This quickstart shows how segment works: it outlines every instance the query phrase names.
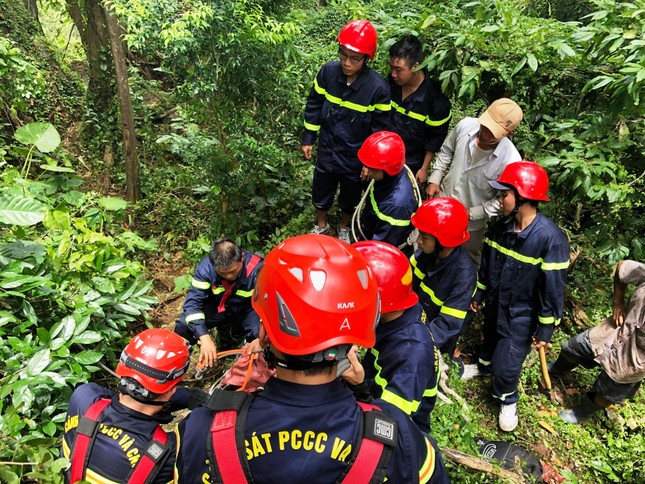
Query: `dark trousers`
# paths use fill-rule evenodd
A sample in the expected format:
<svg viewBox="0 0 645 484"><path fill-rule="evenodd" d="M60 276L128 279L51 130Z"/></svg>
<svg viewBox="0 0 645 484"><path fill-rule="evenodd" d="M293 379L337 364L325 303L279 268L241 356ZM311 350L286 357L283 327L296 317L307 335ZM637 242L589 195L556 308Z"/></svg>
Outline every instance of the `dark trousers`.
<svg viewBox="0 0 645 484"><path fill-rule="evenodd" d="M246 341L244 330L239 322L234 319L223 314L219 314L213 311L205 311L206 320L206 324L209 330L213 328L217 329L216 343L218 351L240 347ZM192 345L197 344L198 338L192 330L189 324L185 323L185 314L182 314L180 318L175 325L175 332L185 339Z"/></svg>
<svg viewBox="0 0 645 484"><path fill-rule="evenodd" d="M579 365L589 369L600 365L594 360L594 354L589 339L590 329L571 338L562 344L562 351L558 360L566 370L572 370ZM592 390L598 393L604 398L609 401L616 404L621 403L625 400L634 396L640 387L641 382L631 383L620 383L613 380L605 371L601 371L594 383ZM561 359L565 360L563 364Z"/></svg>
<svg viewBox="0 0 645 484"><path fill-rule="evenodd" d="M523 364L531 349L531 341L518 341L498 334L496 320L492 318L486 318L484 325L484 340L480 349L479 358L479 365L492 372L491 395L505 405L516 403L519 399L517 387Z"/></svg>

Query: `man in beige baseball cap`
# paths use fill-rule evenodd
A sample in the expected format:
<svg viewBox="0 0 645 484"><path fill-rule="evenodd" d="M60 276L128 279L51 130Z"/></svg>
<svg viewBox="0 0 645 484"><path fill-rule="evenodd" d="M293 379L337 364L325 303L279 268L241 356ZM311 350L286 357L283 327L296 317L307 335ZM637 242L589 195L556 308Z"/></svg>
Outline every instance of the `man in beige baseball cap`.
<svg viewBox="0 0 645 484"><path fill-rule="evenodd" d="M518 126L521 122L523 118L523 113L521 108L513 100L506 98L500 98L492 103L484 113L479 118L479 123L488 128L496 139L500 139L505 136L509 136Z"/></svg>
<svg viewBox="0 0 645 484"><path fill-rule="evenodd" d="M438 156L435 157L431 174L428 179L427 194L431 198L441 195L458 199L469 211L469 223L468 227L471 237L464 247L478 269L481 258L481 248L488 218L499 215L500 206L496 191L487 182L497 180L507 165L522 159L520 154L508 137L516 129L523 119L522 109L512 99L502 98L493 102L479 118L467 117L461 120L449 134L443 144Z"/></svg>

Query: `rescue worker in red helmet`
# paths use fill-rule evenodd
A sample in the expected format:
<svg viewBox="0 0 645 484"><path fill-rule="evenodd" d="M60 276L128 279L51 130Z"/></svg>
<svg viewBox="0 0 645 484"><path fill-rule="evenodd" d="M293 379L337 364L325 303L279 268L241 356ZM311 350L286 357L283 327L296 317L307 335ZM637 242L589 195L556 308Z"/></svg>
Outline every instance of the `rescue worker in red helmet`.
<svg viewBox="0 0 645 484"><path fill-rule="evenodd" d="M410 417L423 432L430 433L430 414L436 402L439 368L439 356L431 335L426 326L421 322L422 312L418 297L412 288L412 271L408 258L398 249L381 241L363 241L351 245L362 254L375 275L381 300L381 314L376 331L376 343L367 353L363 363L365 370L365 381L372 396L386 401L398 407ZM354 373L351 368L341 376L353 386L364 383L354 377Z"/></svg>
<svg viewBox="0 0 645 484"><path fill-rule="evenodd" d="M377 283L370 268L357 250L332 237L308 234L285 240L268 254L258 280L252 304L261 317L260 334L268 359L276 365L277 374L267 382L263 391L253 396L240 392L216 391L205 407L194 410L178 427L179 445L176 468L179 483L210 482L251 482L264 483L287 482L327 483L334 482L382 482L386 477L390 483L448 482L439 452L429 437L424 434L397 408L384 401L375 401L380 410L359 406L353 394L337 377L338 362L346 358L352 345L373 346L379 311ZM389 453L389 464L379 459ZM350 355L357 366L356 355Z"/></svg>
<svg viewBox="0 0 645 484"><path fill-rule="evenodd" d="M329 234L328 212L332 206L339 185L338 205L341 210L341 217L337 229L337 235L342 240L350 244L350 220L361 194L361 164L356 155L365 139L374 132L388 128L390 121L390 91L386 81L368 66L368 61L373 59L377 46L377 31L368 20L354 20L345 25L338 35L339 49L339 60L326 63L317 74L307 100L304 117L304 132L301 139L301 149L305 159L311 160L316 137L320 136L313 177L312 200L315 210L315 221L312 233Z"/></svg>
<svg viewBox="0 0 645 484"><path fill-rule="evenodd" d="M367 138L358 153L358 157L363 165L362 176L364 180L373 180L356 210L352 228L358 224L361 232L356 237L365 240L376 240L386 242L411 254L413 246L407 241L413 229L409 219L419 206L420 199L413 173L405 167L405 146L399 134L389 131L380 131Z"/></svg>
<svg viewBox="0 0 645 484"><path fill-rule="evenodd" d="M493 397L500 402L499 424L501 429L508 432L514 430L518 424L517 403L519 397L517 386L523 363L533 344L536 350L550 342L555 325L559 324L563 313L564 292L569 261L569 244L566 236L557 225L538 211L538 202L547 201L548 175L542 166L530 161L508 164L497 181L488 183L498 191L503 217L490 228L485 238L477 292L471 307L475 312L484 304L484 338L479 355L479 365L482 372L492 374L491 391Z"/></svg>
<svg viewBox="0 0 645 484"><path fill-rule="evenodd" d="M464 368L455 352L458 337L465 331L469 307L476 287L477 277L475 266L463 247L464 243L469 239L467 210L457 199L441 197L427 200L411 218L412 225L419 231L417 242L419 248L410 259L414 275L413 287L419 298L425 313L425 322L434 338L434 342L442 353L449 355L458 366L461 374Z"/></svg>
<svg viewBox="0 0 645 484"><path fill-rule="evenodd" d="M168 434L159 426L172 420L171 410L194 407L204 402L206 395L202 390L180 388L176 385L183 379L189 364L189 348L185 341L177 334L164 329L148 329L136 335L123 350L115 373L120 377L117 394L94 383L83 384L74 391L69 403L62 442L62 455L70 459L71 467L65 471L65 483L76 482L167 483L173 480L176 440L174 434Z"/></svg>

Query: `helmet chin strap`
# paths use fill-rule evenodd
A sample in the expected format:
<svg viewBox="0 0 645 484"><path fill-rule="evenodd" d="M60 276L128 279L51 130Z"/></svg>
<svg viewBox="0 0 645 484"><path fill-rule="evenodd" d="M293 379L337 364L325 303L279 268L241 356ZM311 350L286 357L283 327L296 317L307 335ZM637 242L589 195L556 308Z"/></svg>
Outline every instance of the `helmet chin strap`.
<svg viewBox="0 0 645 484"><path fill-rule="evenodd" d="M168 410L170 406L170 401L159 401L155 399L160 395L152 392L151 392L137 382L127 378L121 378L117 386L118 390L122 393L128 395L138 402L144 404L148 405L164 407L162 410Z"/></svg>
<svg viewBox="0 0 645 484"><path fill-rule="evenodd" d="M345 358L352 345L338 345L313 354L300 356L288 355L283 355L287 358L279 358L271 349L268 345L264 350L265 359L269 368L273 369L277 367L297 371L302 371L307 370L316 366L327 366L331 367L339 361Z"/></svg>

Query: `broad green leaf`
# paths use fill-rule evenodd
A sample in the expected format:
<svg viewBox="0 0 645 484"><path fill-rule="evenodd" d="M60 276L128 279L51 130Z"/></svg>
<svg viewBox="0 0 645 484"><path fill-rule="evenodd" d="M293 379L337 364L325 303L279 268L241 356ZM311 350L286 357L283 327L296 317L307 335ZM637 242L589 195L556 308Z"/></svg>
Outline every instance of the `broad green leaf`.
<svg viewBox="0 0 645 484"><path fill-rule="evenodd" d="M56 433L57 428L55 423L54 423L50 421L45 424L44 424L42 428L43 432L47 435L52 436Z"/></svg>
<svg viewBox="0 0 645 484"><path fill-rule="evenodd" d="M74 343L85 344L94 343L102 340L103 336L99 333L95 331L86 331L80 335L76 337L71 341Z"/></svg>
<svg viewBox="0 0 645 484"><path fill-rule="evenodd" d="M133 307L129 305L121 303L116 303L118 304L114 304L114 307L120 311L125 313L128 314L135 315L139 315L141 314L140 310L136 309Z"/></svg>
<svg viewBox="0 0 645 484"><path fill-rule="evenodd" d="M63 339L67 340L71 338L74 333L76 326L76 322L72 316L65 316L61 322L56 324L52 329L51 335L52 339L56 338L60 334Z"/></svg>
<svg viewBox="0 0 645 484"><path fill-rule="evenodd" d="M98 200L98 204L106 210L111 211L116 211L121 210L127 207L128 202L120 198L114 197L105 197Z"/></svg>
<svg viewBox="0 0 645 484"><path fill-rule="evenodd" d="M529 65L530 68L535 72L537 71L538 65L538 61L534 54L530 53L527 56L527 61Z"/></svg>
<svg viewBox="0 0 645 484"><path fill-rule="evenodd" d="M103 354L99 352L95 351L83 351L73 356L77 363L84 365L90 365L100 361L103 356Z"/></svg>
<svg viewBox="0 0 645 484"><path fill-rule="evenodd" d="M41 203L34 199L21 196L16 196L2 195L0 198L0 222L9 225L27 226L36 224L42 221L46 211L46 207Z"/></svg>
<svg viewBox="0 0 645 484"><path fill-rule="evenodd" d="M50 349L44 349L34 354L27 365L26 369L27 375L32 376L36 375L42 372L49 365L50 361Z"/></svg>
<svg viewBox="0 0 645 484"><path fill-rule="evenodd" d="M55 150L61 144L61 138L54 126L49 123L39 122L34 122L17 129L15 135L16 140L26 145L35 145L38 150L44 153L47 153Z"/></svg>
<svg viewBox="0 0 645 484"><path fill-rule="evenodd" d="M46 171L56 172L61 173L73 173L76 171L71 168L57 165L44 164L40 164L39 167L40 168Z"/></svg>

